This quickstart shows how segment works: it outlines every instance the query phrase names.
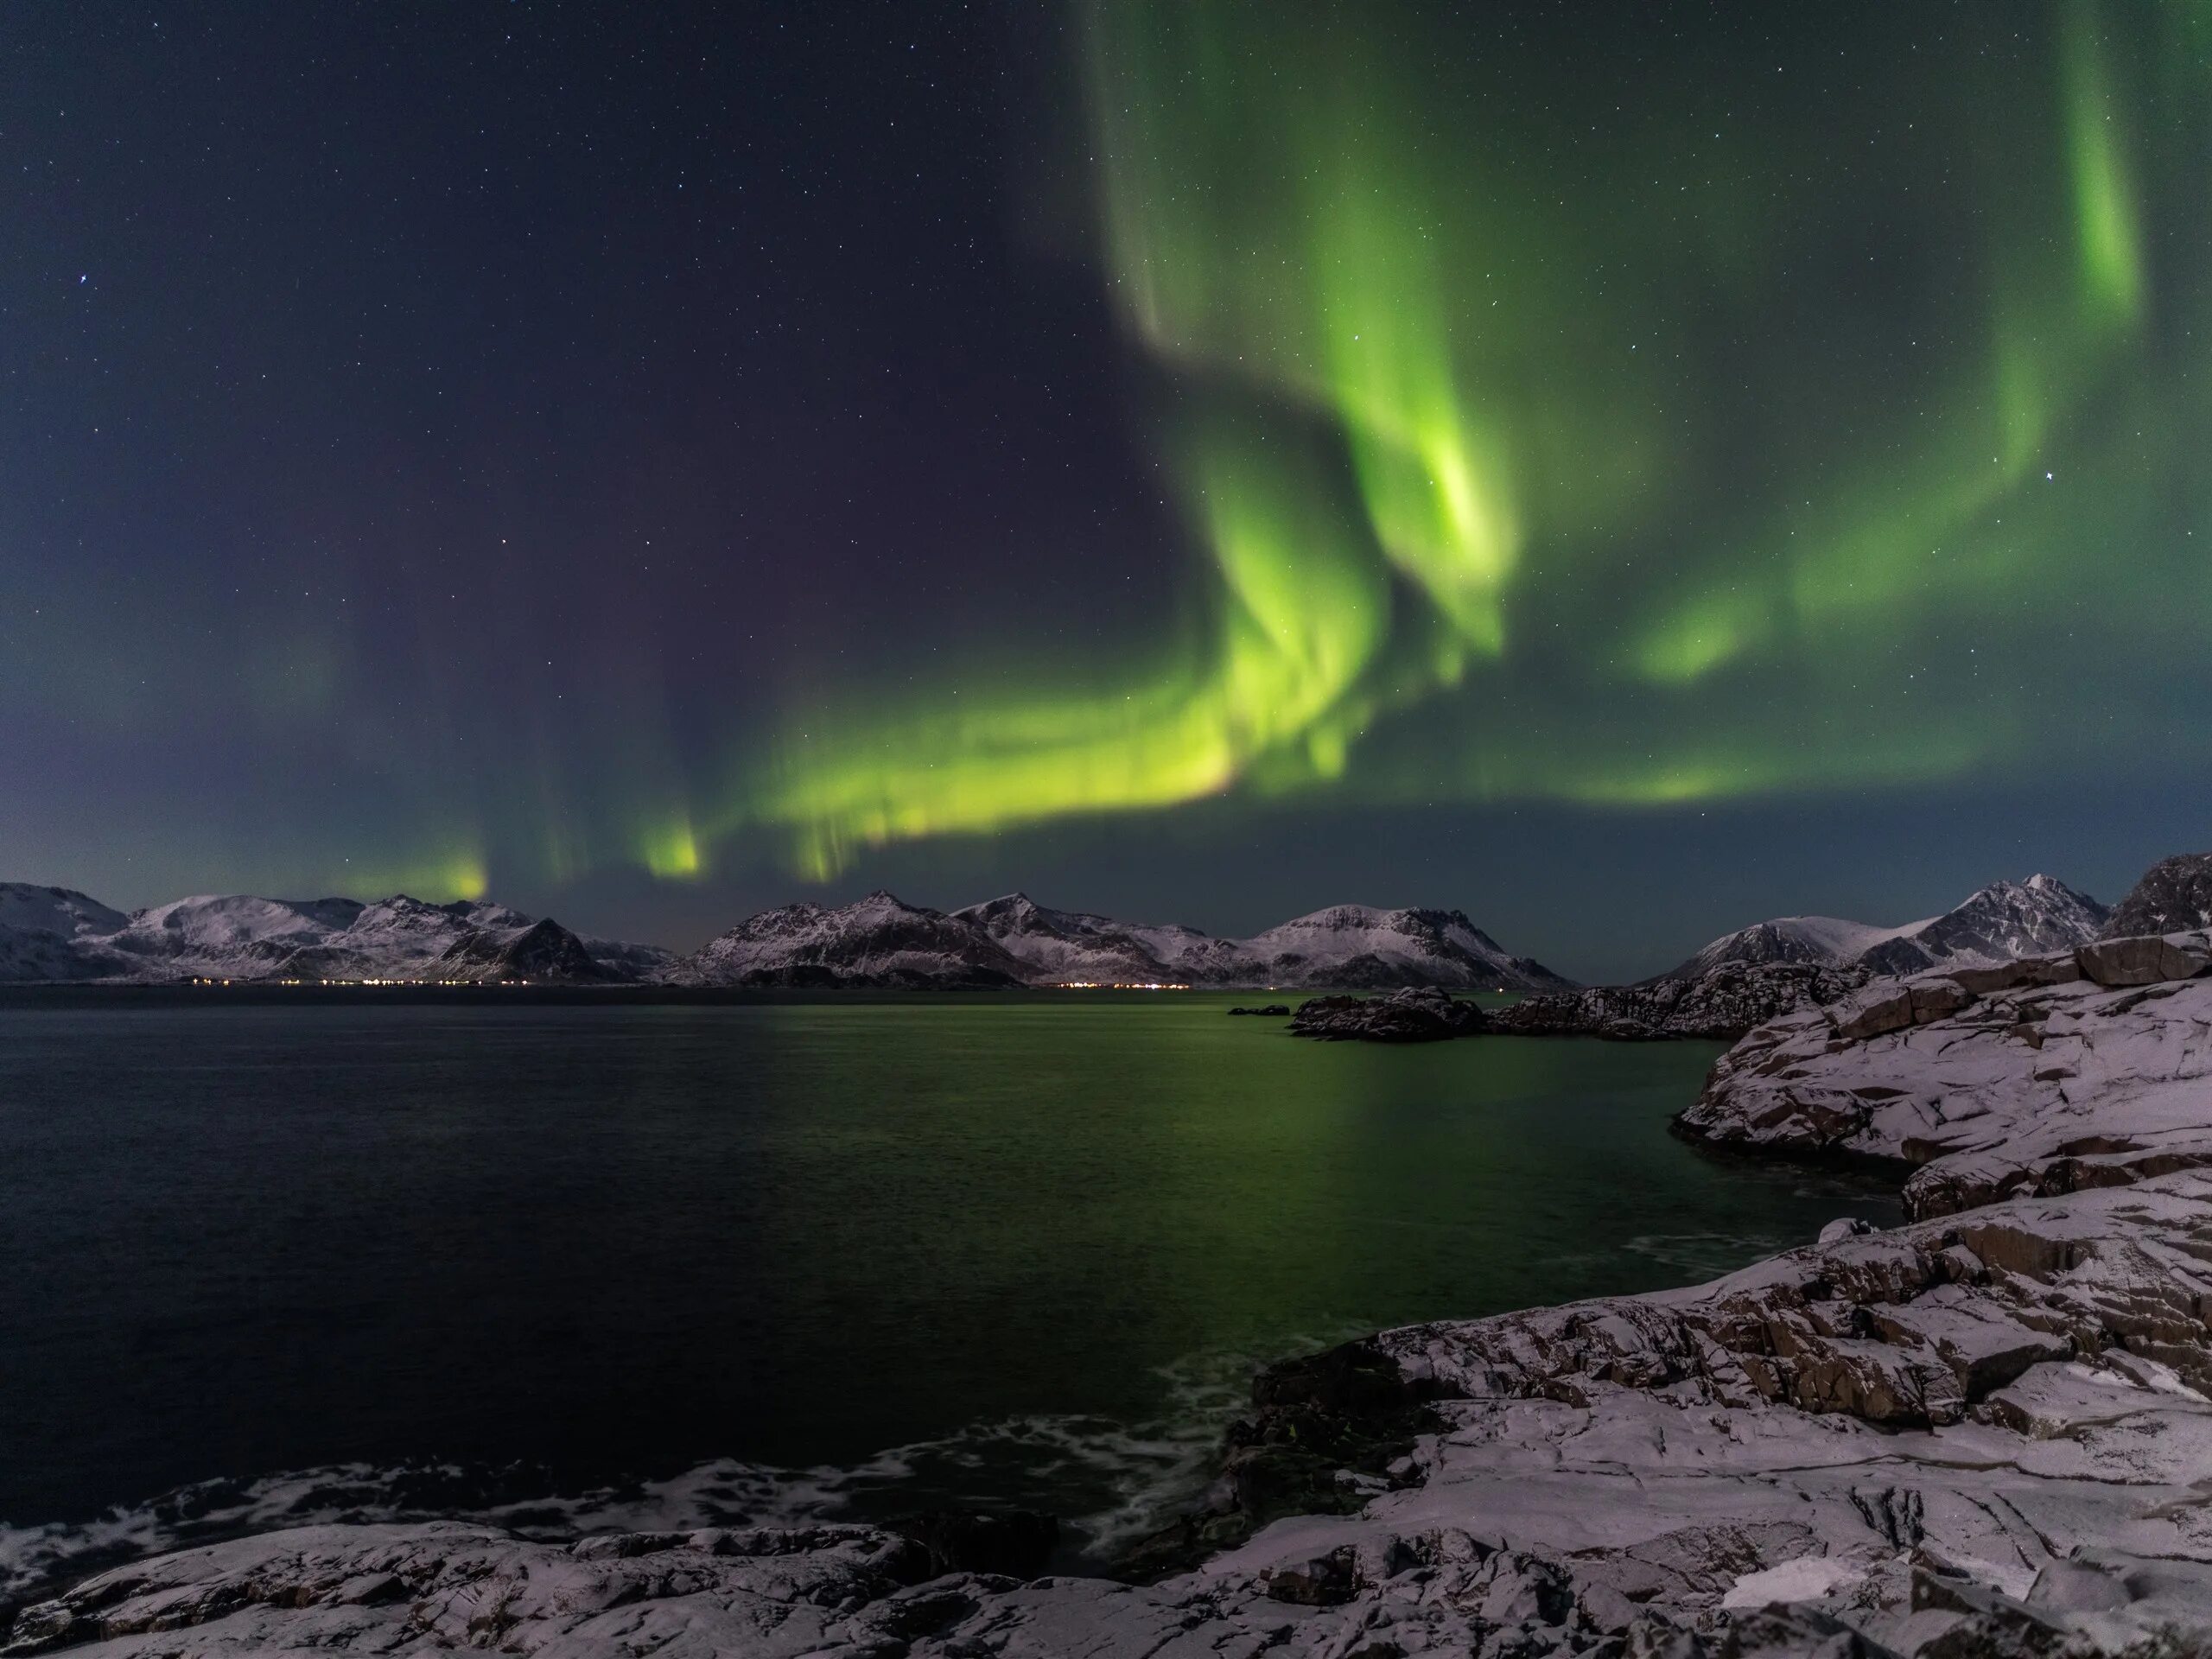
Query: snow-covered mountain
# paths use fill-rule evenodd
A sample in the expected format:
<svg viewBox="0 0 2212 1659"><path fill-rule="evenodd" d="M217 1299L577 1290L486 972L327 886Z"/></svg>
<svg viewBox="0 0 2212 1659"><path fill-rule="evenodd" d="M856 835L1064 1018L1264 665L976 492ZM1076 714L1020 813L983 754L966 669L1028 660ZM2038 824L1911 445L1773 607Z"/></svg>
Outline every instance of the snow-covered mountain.
<svg viewBox="0 0 2212 1659"><path fill-rule="evenodd" d="M2212 925L2212 852L2173 855L2153 865L2112 911L2102 931L2105 938L2120 938L2157 935Z"/></svg>
<svg viewBox="0 0 2212 1659"><path fill-rule="evenodd" d="M1020 963L973 921L907 904L880 890L842 907L800 902L756 914L721 935L671 971L675 983L723 986L874 986L906 988L979 988L1015 987L1031 976Z"/></svg>
<svg viewBox="0 0 2212 1659"><path fill-rule="evenodd" d="M1784 963L1839 968L1856 965L1880 974L1910 974L1940 965L1974 965L2069 949L2099 937L2109 913L2103 905L2047 874L2035 874L2020 882L1999 881L1979 890L1956 907L1939 916L1892 928L1815 915L1768 920L1715 939L1662 978L1694 980L1727 963L1756 965Z"/></svg>
<svg viewBox="0 0 2212 1659"><path fill-rule="evenodd" d="M1459 912L1332 906L1243 940L1217 938L1185 925L1130 924L1093 913L1050 909L1019 893L947 913L911 906L879 892L845 907L794 905L750 918L674 970L680 982L721 984L982 986L1014 984L1121 983L1284 988L1437 986L1463 988L1559 989L1570 983L1527 958L1510 957Z"/></svg>
<svg viewBox="0 0 2212 1659"><path fill-rule="evenodd" d="M0 929L48 931L64 938L105 936L125 926L130 918L80 893L67 888L9 882L0 884Z"/></svg>
<svg viewBox="0 0 2212 1659"><path fill-rule="evenodd" d="M2036 874L2019 883L1999 881L1980 890L1959 906L1910 933L1886 942L1862 955L1860 963L1883 974L1908 974L1939 965L1969 965L2000 962L2073 949L2098 938L2111 913L2106 906L2050 875Z"/></svg>
<svg viewBox="0 0 2212 1659"><path fill-rule="evenodd" d="M1700 977L1725 964L1763 965L1789 963L1834 967L1854 962L1868 950L1929 925L1924 920L1897 928L1887 928L1826 916L1796 916L1770 919L1714 939L1662 978L1690 979Z"/></svg>
<svg viewBox="0 0 2212 1659"><path fill-rule="evenodd" d="M632 941L612 940L594 936L580 936L583 947L591 959L619 982L652 982L664 979L681 959L681 953L663 946Z"/></svg>
<svg viewBox="0 0 2212 1659"><path fill-rule="evenodd" d="M579 938L557 924L482 900L434 905L402 894L370 904L346 898L291 900L232 894L202 894L124 914L73 890L0 884L0 981L162 982L200 977L233 980L529 980L534 982L662 982L696 986L976 988L1071 983L1169 983L1224 987L1563 989L1571 983L1528 958L1510 956L1459 912L1338 906L1299 918L1244 940L1217 938L1185 925L1128 924L1097 914L1048 909L1018 893L947 914L878 892L846 906L794 904L753 915L689 957L652 945Z"/></svg>
<svg viewBox="0 0 2212 1659"><path fill-rule="evenodd" d="M640 979L673 958L658 948L606 941L595 950L558 925L480 900L434 906L401 894L371 905L340 898L283 901L247 895L198 895L124 915L72 890L0 885L0 981L97 981L154 982L202 977L238 980L326 979L528 979L548 983Z"/></svg>
<svg viewBox="0 0 2212 1659"><path fill-rule="evenodd" d="M1239 951L1260 967L1262 976L1241 982L1294 987L1335 986L1364 988L1433 986L1458 988L1543 991L1568 989L1573 983L1530 958L1509 955L1460 912L1428 909L1379 910L1362 906L1337 906L1297 918L1239 943Z"/></svg>
<svg viewBox="0 0 2212 1659"><path fill-rule="evenodd" d="M954 918L978 927L1024 967L1024 977L1039 982L1143 983L1213 982L1239 960L1235 944L1185 926L1131 925L1093 913L1060 911L1038 906L1025 894L1018 893L953 912Z"/></svg>
<svg viewBox="0 0 2212 1659"><path fill-rule="evenodd" d="M124 957L138 976L155 978L204 976L257 978L274 976L296 955L346 931L367 907L345 898L290 901L243 895L197 895L139 911L104 942L106 949Z"/></svg>
<svg viewBox="0 0 2212 1659"><path fill-rule="evenodd" d="M116 970L116 959L100 949L98 941L127 925L130 918L75 890L22 883L0 883L0 981L72 981L105 977Z"/></svg>

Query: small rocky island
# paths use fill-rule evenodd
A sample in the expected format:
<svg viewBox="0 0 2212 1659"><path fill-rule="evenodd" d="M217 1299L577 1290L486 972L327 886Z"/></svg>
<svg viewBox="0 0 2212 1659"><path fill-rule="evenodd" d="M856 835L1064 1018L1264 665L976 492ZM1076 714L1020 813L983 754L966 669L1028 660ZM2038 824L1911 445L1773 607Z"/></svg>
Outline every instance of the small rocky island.
<svg viewBox="0 0 2212 1659"><path fill-rule="evenodd" d="M1743 1152L1878 1160L1903 1179L1908 1224L1885 1233L1841 1222L1803 1246L1702 1287L1389 1331L1262 1372L1205 1504L1149 1546L1147 1582L956 1572L915 1539L864 1526L716 1529L534 1542L476 1524L322 1526L216 1543L112 1570L14 1613L0 1652L147 1655L484 1649L552 1655L1143 1656L1406 1659L1409 1656L1896 1656L1955 1659L2107 1653L2167 1659L2212 1651L2212 956L2202 914L2161 903L2184 931L2097 940L2065 951L1869 981L1840 1001L1761 1026L1727 1052L1677 1127L1694 1140ZM1414 998L1314 1007L1314 1021L1413 1019Z"/></svg>
<svg viewBox="0 0 2212 1659"><path fill-rule="evenodd" d="M1293 1033L1325 1041L1357 1040L1399 1043L1437 1040L1473 1035L1487 1028L1488 1020L1478 1005L1460 1001L1434 988L1407 988L1375 998L1332 994L1310 999L1300 1006L1289 1026Z"/></svg>

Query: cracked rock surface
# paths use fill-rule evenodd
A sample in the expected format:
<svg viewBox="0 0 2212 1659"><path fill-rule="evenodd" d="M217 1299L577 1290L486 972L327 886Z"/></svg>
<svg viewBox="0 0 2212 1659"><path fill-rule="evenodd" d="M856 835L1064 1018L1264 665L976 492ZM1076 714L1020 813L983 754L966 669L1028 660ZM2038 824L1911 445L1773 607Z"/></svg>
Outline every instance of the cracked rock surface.
<svg viewBox="0 0 2212 1659"><path fill-rule="evenodd" d="M2048 1195L2133 1182L2162 1173L2212 1165L2212 981L2198 977L2212 962L2212 945L2202 934L2102 940L2069 955L1871 984L1841 1001L1753 1031L1719 1063L1700 1101L1679 1120L1683 1132L1710 1141L1783 1151L1856 1153L1913 1165L1903 1194L1909 1216L1948 1215L2026 1192Z"/></svg>

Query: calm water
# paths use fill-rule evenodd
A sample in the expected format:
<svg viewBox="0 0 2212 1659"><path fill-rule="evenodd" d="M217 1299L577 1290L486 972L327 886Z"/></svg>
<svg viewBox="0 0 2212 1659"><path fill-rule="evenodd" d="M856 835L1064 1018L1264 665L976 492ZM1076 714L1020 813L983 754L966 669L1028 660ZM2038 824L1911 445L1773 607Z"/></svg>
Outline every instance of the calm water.
<svg viewBox="0 0 2212 1659"><path fill-rule="evenodd" d="M1693 1281L1810 1236L1837 1213L1896 1219L1877 1188L1709 1158L1665 1133L1719 1048L1497 1039L1402 1049L1303 1044L1274 1022L1223 1017L1233 996L794 1001L724 1007L0 1005L0 1586L212 1529L338 1515L468 1510L521 1524L645 1523L908 1506L940 1498L1029 1502L1077 1522L1077 1543L1138 1526L1195 1481L1255 1363L1382 1325Z"/></svg>

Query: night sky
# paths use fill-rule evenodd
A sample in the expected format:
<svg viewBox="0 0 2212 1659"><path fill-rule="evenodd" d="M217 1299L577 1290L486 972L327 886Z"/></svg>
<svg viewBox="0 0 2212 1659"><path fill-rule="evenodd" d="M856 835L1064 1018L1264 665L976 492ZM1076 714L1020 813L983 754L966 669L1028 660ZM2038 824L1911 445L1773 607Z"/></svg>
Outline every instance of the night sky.
<svg viewBox="0 0 2212 1659"><path fill-rule="evenodd" d="M946 907L1020 887L1044 902L1242 932L1330 901L1446 905L1578 977L1653 972L1727 927L1790 911L1899 922L2040 868L2111 899L2155 856L2211 843L2212 12L2197 0L1902 5L1211 3L72 5L0 10L0 877L69 884L125 906L204 891L495 897L586 930L690 946L766 903L891 889Z"/></svg>

